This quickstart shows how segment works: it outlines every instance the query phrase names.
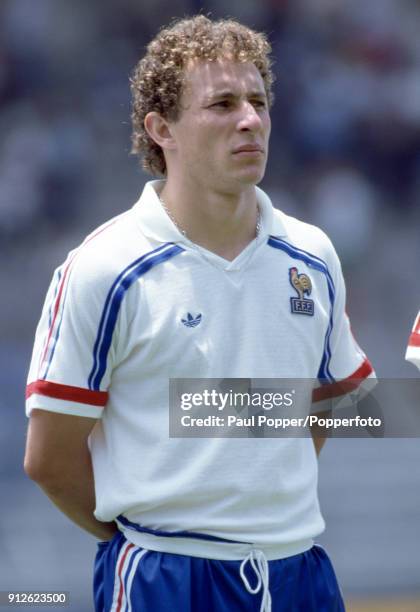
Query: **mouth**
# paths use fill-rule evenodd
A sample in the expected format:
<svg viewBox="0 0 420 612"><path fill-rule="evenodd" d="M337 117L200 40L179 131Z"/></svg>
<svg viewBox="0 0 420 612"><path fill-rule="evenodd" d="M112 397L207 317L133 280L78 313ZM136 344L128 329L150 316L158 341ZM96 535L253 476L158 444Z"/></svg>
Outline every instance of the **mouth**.
<svg viewBox="0 0 420 612"><path fill-rule="evenodd" d="M262 155L264 152L261 146L257 145L244 145L242 146L237 148L233 150L233 154L236 155L245 155L243 156L250 155Z"/></svg>

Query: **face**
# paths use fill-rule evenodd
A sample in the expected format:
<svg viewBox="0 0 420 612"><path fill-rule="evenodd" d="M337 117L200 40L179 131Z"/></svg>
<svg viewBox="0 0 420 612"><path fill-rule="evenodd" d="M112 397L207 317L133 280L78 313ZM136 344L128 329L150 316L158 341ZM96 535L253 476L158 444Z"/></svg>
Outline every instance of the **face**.
<svg viewBox="0 0 420 612"><path fill-rule="evenodd" d="M271 124L263 80L257 68L251 63L242 63L225 59L212 62L196 61L188 66L186 84L181 101L181 112L177 121L171 124L171 132L174 139L173 164L168 166L169 172L173 171L179 177L187 177L202 188L219 189L234 192L256 184L263 178L267 159L269 137Z"/></svg>

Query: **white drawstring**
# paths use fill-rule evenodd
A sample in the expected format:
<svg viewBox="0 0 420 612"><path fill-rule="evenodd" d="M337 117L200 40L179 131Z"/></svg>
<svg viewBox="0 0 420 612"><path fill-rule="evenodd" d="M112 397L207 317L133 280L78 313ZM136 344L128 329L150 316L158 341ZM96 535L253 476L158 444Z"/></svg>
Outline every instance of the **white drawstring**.
<svg viewBox="0 0 420 612"><path fill-rule="evenodd" d="M269 589L269 572L268 563L265 554L260 550L253 549L242 562L240 566L240 575L247 591L252 594L257 594L263 587L263 591L260 612L271 612L271 597ZM245 567L248 562L250 563L257 577L258 581L256 587L252 588L245 574Z"/></svg>

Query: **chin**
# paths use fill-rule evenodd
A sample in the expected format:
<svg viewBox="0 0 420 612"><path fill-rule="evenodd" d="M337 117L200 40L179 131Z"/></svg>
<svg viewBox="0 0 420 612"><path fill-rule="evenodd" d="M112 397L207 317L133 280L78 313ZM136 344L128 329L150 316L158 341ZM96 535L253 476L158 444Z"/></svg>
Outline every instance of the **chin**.
<svg viewBox="0 0 420 612"><path fill-rule="evenodd" d="M252 172L250 171L242 174L238 176L238 181L245 185L256 185L261 182L264 176L264 170L259 169L258 171L254 171Z"/></svg>
<svg viewBox="0 0 420 612"><path fill-rule="evenodd" d="M226 172L218 174L218 178L214 177L214 183L222 187L222 186L230 192L235 193L249 187L259 184L263 179L265 172L265 167L257 166L240 169L242 170L235 169L230 172Z"/></svg>

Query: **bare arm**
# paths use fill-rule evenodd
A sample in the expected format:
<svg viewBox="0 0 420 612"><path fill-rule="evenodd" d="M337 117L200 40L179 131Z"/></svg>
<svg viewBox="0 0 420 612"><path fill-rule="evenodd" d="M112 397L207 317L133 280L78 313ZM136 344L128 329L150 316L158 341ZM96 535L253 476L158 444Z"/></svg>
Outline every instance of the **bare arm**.
<svg viewBox="0 0 420 612"><path fill-rule="evenodd" d="M320 429L316 423L310 427L311 433L317 456L319 455L325 443L327 438L326 436L326 432L325 428ZM331 416L332 412L329 410L317 413L318 418L327 418Z"/></svg>
<svg viewBox="0 0 420 612"><path fill-rule="evenodd" d="M111 539L117 529L115 522L106 523L98 521L93 514L95 506L94 480L90 452L88 446L88 437L96 422L96 419L56 413L34 409L31 414L28 431L24 465L27 475L39 485L55 505L75 523L98 538L104 540Z"/></svg>

